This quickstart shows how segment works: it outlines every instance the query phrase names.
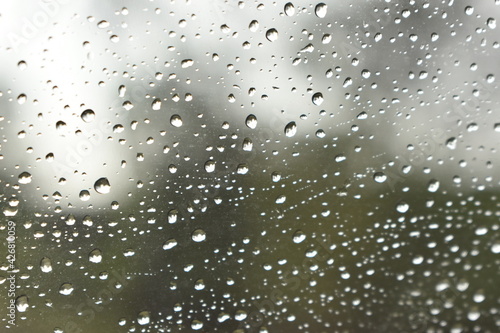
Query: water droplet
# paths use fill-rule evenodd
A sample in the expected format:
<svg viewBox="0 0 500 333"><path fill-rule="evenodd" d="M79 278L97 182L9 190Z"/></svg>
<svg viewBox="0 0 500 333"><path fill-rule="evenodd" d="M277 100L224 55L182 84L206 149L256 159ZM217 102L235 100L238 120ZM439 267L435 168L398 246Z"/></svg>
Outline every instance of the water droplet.
<svg viewBox="0 0 500 333"><path fill-rule="evenodd" d="M88 201L90 198L90 194L88 190L81 190L79 194L79 198L83 201Z"/></svg>
<svg viewBox="0 0 500 333"><path fill-rule="evenodd" d="M405 213L409 210L409 206L406 202L402 201L397 204L396 209L399 213Z"/></svg>
<svg viewBox="0 0 500 333"><path fill-rule="evenodd" d="M276 29L272 28L266 32L266 38L271 42L273 42L277 40L278 38L278 31Z"/></svg>
<svg viewBox="0 0 500 333"><path fill-rule="evenodd" d="M195 290L201 290L205 289L205 287L204 280L202 279L198 279L195 283L195 287L194 285Z"/></svg>
<svg viewBox="0 0 500 333"><path fill-rule="evenodd" d="M465 14L468 15L472 15L474 11L474 7L470 6L466 6L465 9Z"/></svg>
<svg viewBox="0 0 500 333"><path fill-rule="evenodd" d="M387 176L382 172L376 172L373 177L374 181L378 183L383 183L387 180Z"/></svg>
<svg viewBox="0 0 500 333"><path fill-rule="evenodd" d="M172 115L170 119L170 123L175 127L181 127L183 123L183 122L180 116L176 114L177 115Z"/></svg>
<svg viewBox="0 0 500 333"><path fill-rule="evenodd" d="M27 67L27 63L24 61L22 60L18 62L18 68L21 70L25 70Z"/></svg>
<svg viewBox="0 0 500 333"><path fill-rule="evenodd" d="M281 175L280 173L275 171L275 172L272 173L272 180L273 182L277 182L281 180Z"/></svg>
<svg viewBox="0 0 500 333"><path fill-rule="evenodd" d="M100 263L102 260L102 254L101 250L96 248L97 249L92 250L89 254L89 261L93 263Z"/></svg>
<svg viewBox="0 0 500 333"><path fill-rule="evenodd" d="M129 101L125 101L122 105L124 109L128 111L132 109L134 107L133 103Z"/></svg>
<svg viewBox="0 0 500 333"><path fill-rule="evenodd" d="M275 201L276 204L282 204L286 201L286 197L285 195L281 195L277 197Z"/></svg>
<svg viewBox="0 0 500 333"><path fill-rule="evenodd" d="M211 173L215 171L215 168L216 162L212 160L210 160L205 163L205 168L206 172Z"/></svg>
<svg viewBox="0 0 500 333"><path fill-rule="evenodd" d="M487 24L490 29L495 29L496 27L496 20L493 18L488 18L487 20Z"/></svg>
<svg viewBox="0 0 500 333"><path fill-rule="evenodd" d="M181 62L181 66L182 68L186 68L191 67L194 63L195 62L191 59L186 59L182 61Z"/></svg>
<svg viewBox="0 0 500 333"><path fill-rule="evenodd" d="M440 183L438 180L434 179L433 179L429 181L428 187L428 191L431 192L435 192L439 189Z"/></svg>
<svg viewBox="0 0 500 333"><path fill-rule="evenodd" d="M500 241L496 241L491 247L491 252L495 254L499 254L500 252Z"/></svg>
<svg viewBox="0 0 500 333"><path fill-rule="evenodd" d="M191 323L191 328L194 330L199 330L203 328L203 322L202 322L198 320L193 320Z"/></svg>
<svg viewBox="0 0 500 333"><path fill-rule="evenodd" d="M81 113L81 118L84 122L89 123L93 121L95 117L95 114L93 110L89 109L87 109Z"/></svg>
<svg viewBox="0 0 500 333"><path fill-rule="evenodd" d="M17 98L18 103L21 104L21 105L25 103L27 99L27 96L24 94L20 94Z"/></svg>
<svg viewBox="0 0 500 333"><path fill-rule="evenodd" d="M243 140L242 149L245 151L252 151L253 147L253 143L251 139L250 138L246 138Z"/></svg>
<svg viewBox="0 0 500 333"><path fill-rule="evenodd" d="M163 245L163 250L169 250L173 248L177 245L177 241L176 240L172 238L172 239L167 240Z"/></svg>
<svg viewBox="0 0 500 333"><path fill-rule="evenodd" d="M252 32L256 32L258 30L259 26L259 22L256 20L252 20L249 25L249 30Z"/></svg>
<svg viewBox="0 0 500 333"><path fill-rule="evenodd" d="M316 5L315 9L315 13L318 18L323 18L326 16L327 12L327 5L324 3L320 3Z"/></svg>
<svg viewBox="0 0 500 333"><path fill-rule="evenodd" d="M97 26L99 27L97 28L105 28L109 27L110 23L107 21L103 20L99 22L98 22Z"/></svg>
<svg viewBox="0 0 500 333"><path fill-rule="evenodd" d="M246 126L250 128L251 129L255 129L257 125L257 119L255 115L251 114L246 118L245 124L246 122Z"/></svg>
<svg viewBox="0 0 500 333"><path fill-rule="evenodd" d="M478 307L475 306L471 308L467 315L467 318L471 321L475 321L479 319L481 315L480 311L479 311Z"/></svg>
<svg viewBox="0 0 500 333"><path fill-rule="evenodd" d="M121 84L118 90L119 94L119 97L124 97L126 92L126 86L122 85Z"/></svg>
<svg viewBox="0 0 500 333"><path fill-rule="evenodd" d="M40 268L42 272L47 273L51 272L52 270L52 263L50 258L46 257L44 257L40 262Z"/></svg>
<svg viewBox="0 0 500 333"><path fill-rule="evenodd" d="M284 131L286 136L288 137L292 137L296 134L297 130L297 127L295 122L293 121L291 122L289 122L285 127Z"/></svg>
<svg viewBox="0 0 500 333"><path fill-rule="evenodd" d="M295 13L295 9L294 5L290 2L287 2L284 7L284 11L287 16L293 16Z"/></svg>
<svg viewBox="0 0 500 333"><path fill-rule="evenodd" d="M101 194L106 194L110 192L111 188L110 184L107 178L103 177L101 178L100 178L95 182L94 187L95 191Z"/></svg>
<svg viewBox="0 0 500 333"><path fill-rule="evenodd" d="M326 132L325 134L324 130L320 129L318 130L317 130L315 134L317 138L324 138L326 136Z"/></svg>
<svg viewBox="0 0 500 333"><path fill-rule="evenodd" d="M196 242L200 242L205 241L206 237L206 234L204 230L200 229L196 229L192 234L192 240Z"/></svg>
<svg viewBox="0 0 500 333"><path fill-rule="evenodd" d="M247 165L245 164L239 164L237 167L237 173L240 174L244 175L244 174L248 173L249 169Z"/></svg>
<svg viewBox="0 0 500 333"><path fill-rule="evenodd" d="M22 295L18 297L17 296L16 303L15 301L16 305L17 311L21 312L25 312L29 307L29 300L27 296L26 295Z"/></svg>
<svg viewBox="0 0 500 333"><path fill-rule="evenodd" d="M168 214L167 219L168 217L168 223L173 224L177 222L178 216L178 211L175 209L173 209L169 211Z"/></svg>
<svg viewBox="0 0 500 333"><path fill-rule="evenodd" d="M293 238L293 242L297 244L298 244L305 240L306 239L306 235L300 230L298 230L294 233Z"/></svg>
<svg viewBox="0 0 500 333"><path fill-rule="evenodd" d="M324 99L322 93L318 92L312 96L312 103L317 106L319 106L323 103Z"/></svg>
<svg viewBox="0 0 500 333"><path fill-rule="evenodd" d="M158 98L156 98L152 103L151 107L152 107L153 110L160 110L161 106L161 100Z"/></svg>
<svg viewBox="0 0 500 333"><path fill-rule="evenodd" d="M151 319L151 315L149 311L143 311L138 314L137 321L139 325L147 325L149 324Z"/></svg>
<svg viewBox="0 0 500 333"><path fill-rule="evenodd" d="M66 296L70 295L73 291L74 289L72 284L70 283L65 283L61 285L59 289L59 293Z"/></svg>
<svg viewBox="0 0 500 333"><path fill-rule="evenodd" d="M20 184L27 184L31 183L32 179L32 175L30 173L26 172L22 172L18 177L18 180Z"/></svg>
<svg viewBox="0 0 500 333"><path fill-rule="evenodd" d="M452 150L456 149L457 145L457 139L454 137L450 138L446 141L446 144L447 148L451 149Z"/></svg>

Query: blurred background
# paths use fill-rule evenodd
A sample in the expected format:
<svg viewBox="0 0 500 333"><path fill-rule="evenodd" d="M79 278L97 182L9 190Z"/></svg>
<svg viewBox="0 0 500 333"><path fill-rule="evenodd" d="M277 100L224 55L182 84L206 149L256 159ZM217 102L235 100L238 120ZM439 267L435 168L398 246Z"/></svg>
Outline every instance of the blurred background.
<svg viewBox="0 0 500 333"><path fill-rule="evenodd" d="M500 261L499 206L500 121L498 85L500 44L496 18L500 12L499 1L346 1L340 2L199 0L70 2L66 0L41 0L20 4L7 2L0 5L0 69L0 181L1 219L0 308L2 331L23 332L498 332L500 324L498 275ZM8 323L9 279L12 273L16 276L16 323ZM16 224L16 270L9 268L8 225Z"/></svg>

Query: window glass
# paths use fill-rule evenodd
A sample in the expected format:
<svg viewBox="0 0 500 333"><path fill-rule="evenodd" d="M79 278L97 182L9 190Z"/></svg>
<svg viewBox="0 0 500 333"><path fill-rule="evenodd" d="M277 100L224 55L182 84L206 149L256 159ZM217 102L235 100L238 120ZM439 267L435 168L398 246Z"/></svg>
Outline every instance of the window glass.
<svg viewBox="0 0 500 333"><path fill-rule="evenodd" d="M497 332L500 327L498 269L500 263L499 202L500 125L498 83L499 36L496 24L500 1L443 0L295 1L178 0L102 1L33 0L0 3L0 138L0 235L1 331L71 333L90 332Z"/></svg>

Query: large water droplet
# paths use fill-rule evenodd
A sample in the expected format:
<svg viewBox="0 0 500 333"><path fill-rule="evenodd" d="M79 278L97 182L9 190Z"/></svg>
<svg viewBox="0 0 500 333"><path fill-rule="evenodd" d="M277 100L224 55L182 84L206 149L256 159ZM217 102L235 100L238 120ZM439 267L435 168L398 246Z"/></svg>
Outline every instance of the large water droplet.
<svg viewBox="0 0 500 333"><path fill-rule="evenodd" d="M257 119L255 115L251 114L246 118L245 124L246 122L246 126L252 129L255 129L257 125Z"/></svg>
<svg viewBox="0 0 500 333"><path fill-rule="evenodd" d="M277 40L278 38L278 31L276 29L272 28L266 32L266 38L271 42L273 42Z"/></svg>
<svg viewBox="0 0 500 333"><path fill-rule="evenodd" d="M316 92L312 97L312 103L317 106L318 106L322 104L324 100L323 96L321 92Z"/></svg>
<svg viewBox="0 0 500 333"><path fill-rule="evenodd" d="M289 2L285 4L284 9L286 15L289 16L293 16L295 13L295 9L294 5L290 2Z"/></svg>
<svg viewBox="0 0 500 333"><path fill-rule="evenodd" d="M163 245L163 250L169 250L176 246L177 245L177 241L176 240L172 238L172 239L167 240Z"/></svg>
<svg viewBox="0 0 500 333"><path fill-rule="evenodd" d="M386 181L387 180L387 176L382 172L376 172L373 177L374 181L378 183L382 183Z"/></svg>
<svg viewBox="0 0 500 333"><path fill-rule="evenodd" d="M101 250L96 248L97 249L92 250L89 254L89 261L93 263L100 263L102 260L102 254Z"/></svg>
<svg viewBox="0 0 500 333"><path fill-rule="evenodd" d="M206 172L211 173L215 171L215 168L216 162L212 160L210 160L205 163L205 168Z"/></svg>
<svg viewBox="0 0 500 333"><path fill-rule="evenodd" d="M296 134L297 130L297 127L295 122L293 121L291 122L289 122L285 127L284 131L286 136L288 137L292 137Z"/></svg>
<svg viewBox="0 0 500 333"><path fill-rule="evenodd" d="M26 295L22 295L18 297L17 296L16 303L15 301L16 305L17 311L21 312L25 312L29 307L29 300L27 296Z"/></svg>
<svg viewBox="0 0 500 333"><path fill-rule="evenodd" d="M137 321L139 325L147 325L149 324L151 319L151 315L149 311L143 311L138 314Z"/></svg>
<svg viewBox="0 0 500 333"><path fill-rule="evenodd" d="M44 257L40 262L40 268L42 272L47 273L51 272L52 270L52 266L51 259L47 257Z"/></svg>
<svg viewBox="0 0 500 333"><path fill-rule="evenodd" d="M180 116L176 114L177 115L172 115L170 121L171 125L173 125L175 127L181 127L183 123L183 122Z"/></svg>
<svg viewBox="0 0 500 333"><path fill-rule="evenodd" d="M206 234L204 230L200 229L196 229L192 234L192 240L196 242L201 242L205 240L206 238Z"/></svg>
<svg viewBox="0 0 500 333"><path fill-rule="evenodd" d="M111 188L110 184L107 178L104 177L99 179L95 182L94 187L95 191L101 194L106 194L110 192Z"/></svg>
<svg viewBox="0 0 500 333"><path fill-rule="evenodd" d="M409 206L406 202L402 201L397 204L396 209L399 213L405 213L409 210Z"/></svg>
<svg viewBox="0 0 500 333"><path fill-rule="evenodd" d="M18 176L18 180L20 184L26 184L31 183L32 179L32 175L30 173L26 172L23 172Z"/></svg>
<svg viewBox="0 0 500 333"><path fill-rule="evenodd" d="M320 18L324 18L326 16L327 12L327 5L324 3L318 3L315 8L315 12L316 16Z"/></svg>
<svg viewBox="0 0 500 333"><path fill-rule="evenodd" d="M434 179L433 179L429 181L428 187L428 191L431 192L435 192L439 189L440 183L438 180Z"/></svg>
<svg viewBox="0 0 500 333"><path fill-rule="evenodd" d="M95 114L93 110L89 109L86 110L81 113L81 118L84 122L88 123L92 122L95 118Z"/></svg>
<svg viewBox="0 0 500 333"><path fill-rule="evenodd" d="M161 100L158 98L156 99L152 102L152 109L155 110L160 110L161 106Z"/></svg>
<svg viewBox="0 0 500 333"><path fill-rule="evenodd" d="M70 283L65 283L61 285L59 291L60 294L67 296L71 294L73 294L72 293L74 289L73 285Z"/></svg>

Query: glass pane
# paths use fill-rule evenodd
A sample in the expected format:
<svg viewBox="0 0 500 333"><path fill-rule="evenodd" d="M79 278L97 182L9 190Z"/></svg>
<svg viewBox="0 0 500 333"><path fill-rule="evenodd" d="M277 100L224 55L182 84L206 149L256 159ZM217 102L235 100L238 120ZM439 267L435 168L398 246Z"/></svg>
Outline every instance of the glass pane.
<svg viewBox="0 0 500 333"><path fill-rule="evenodd" d="M496 25L500 1L293 1L175 0L155 1L90 1L42 0L0 3L2 77L0 81L0 198L2 203L0 272L2 327L13 332L439 332L497 332L500 326L498 277L500 260L498 151L500 143L498 78L499 37Z"/></svg>

